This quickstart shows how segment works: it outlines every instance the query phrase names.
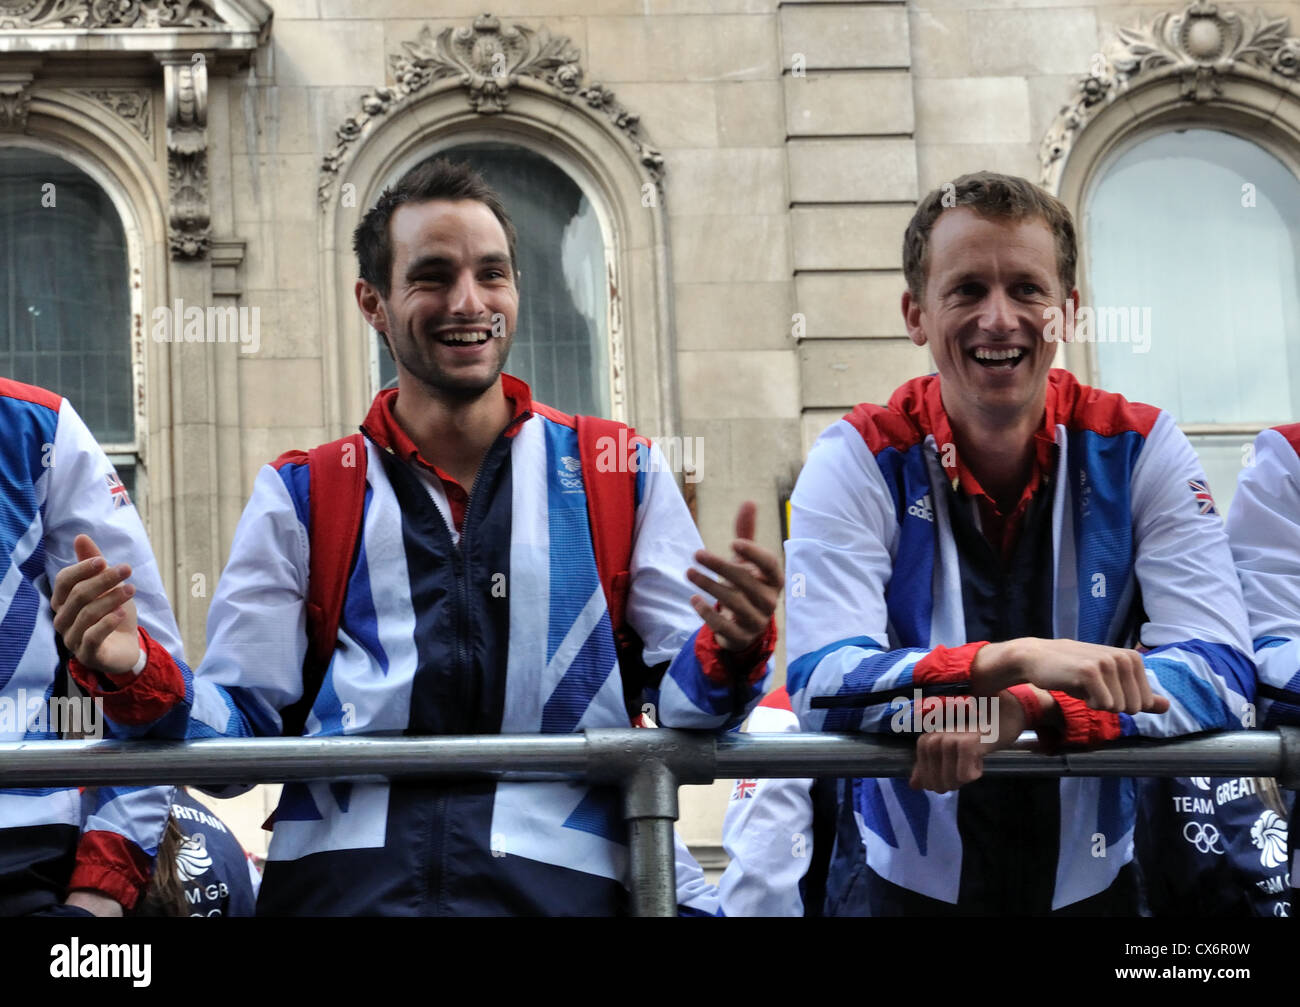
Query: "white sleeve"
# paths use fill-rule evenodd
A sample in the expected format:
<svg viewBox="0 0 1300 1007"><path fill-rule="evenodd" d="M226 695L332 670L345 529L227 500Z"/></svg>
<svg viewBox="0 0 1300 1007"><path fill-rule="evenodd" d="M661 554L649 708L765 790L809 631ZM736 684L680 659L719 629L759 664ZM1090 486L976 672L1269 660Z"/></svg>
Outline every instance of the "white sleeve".
<svg viewBox="0 0 1300 1007"><path fill-rule="evenodd" d="M676 890L676 899L678 906L706 916L717 916L719 907L718 887L708 882L702 869L679 834L674 829L674 843Z"/></svg>
<svg viewBox="0 0 1300 1007"><path fill-rule="evenodd" d="M1287 440L1275 430L1264 430L1255 441L1253 463L1243 468L1228 520L1228 533L1249 616L1259 680L1259 725L1268 727L1278 723L1300 724L1300 458Z"/></svg>
<svg viewBox="0 0 1300 1007"><path fill-rule="evenodd" d="M43 581L36 588L48 596L59 571L78 562L73 543L81 533L90 537L110 564L129 563L139 625L180 663L184 661L183 645L143 523L111 463L69 401L61 401L49 465L44 521L45 564ZM124 836L151 858L161 842L171 807L172 787L119 788L97 787L94 808L88 808L82 824L83 833L107 832ZM140 733L124 725L111 724L112 734L128 735ZM115 848L108 846L99 855L110 856Z"/></svg>
<svg viewBox="0 0 1300 1007"><path fill-rule="evenodd" d="M724 817L722 840L730 861L718 884L722 908L725 916L804 916L804 907L799 887L813 856L813 809L810 791L814 781L810 778L738 780ZM800 724L792 712L760 705L752 714L746 730L752 732L797 732Z"/></svg>
<svg viewBox="0 0 1300 1007"><path fill-rule="evenodd" d="M641 496L636 512L627 609L628 622L644 642L644 660L649 667L671 661L701 625L701 620L690 604L689 598L698 591L684 576L693 563L693 554L704 546L687 506L657 445L652 445L643 474ZM638 450L638 460L648 456L643 450Z"/></svg>
<svg viewBox="0 0 1300 1007"><path fill-rule="evenodd" d="M1139 714L1131 719L1137 734L1165 737L1216 729L1241 729L1254 691L1254 672L1247 617L1223 521L1198 494L1207 481L1193 448L1168 413L1162 412L1148 435L1132 475L1132 501L1135 571L1147 620L1141 629L1141 643L1152 650L1143 656L1152 689L1170 700L1172 708L1165 714Z"/></svg>
<svg viewBox="0 0 1300 1007"><path fill-rule="evenodd" d="M182 642L148 538L138 512L117 480L113 466L68 400L62 401L51 460L45 515L46 584L37 586L48 594L59 570L78 562L72 542L82 533L90 536L110 564L126 562L132 567L130 582L135 588L134 598L140 625L179 662L184 662Z"/></svg>
<svg viewBox="0 0 1300 1007"><path fill-rule="evenodd" d="M790 539L786 542L787 686L796 715L807 730L855 730L888 732L896 707L886 703L844 710L813 709L812 698L875 692L911 685L915 666L930 652L923 648L890 648L886 591L893 574L893 552L899 531L895 507L880 469L859 432L843 419L825 430L812 449L791 497Z"/></svg>
<svg viewBox="0 0 1300 1007"><path fill-rule="evenodd" d="M718 730L738 726L762 695L773 665L769 657L761 675L753 681L719 682L707 677L696 653L696 637L704 624L689 602L692 595L700 592L685 578L696 551L704 546L671 472L657 446L637 448L637 458L642 473L634 531L634 545L630 566L630 586L627 605L627 621L644 642L644 662L651 667L667 663L657 694L653 696L658 724L665 727Z"/></svg>
<svg viewBox="0 0 1300 1007"><path fill-rule="evenodd" d="M210 733L227 736L278 735L281 731L280 711L301 697L303 660L306 654L306 598L309 562L308 534L279 471L268 465L259 470L252 494L237 527L230 554L210 606L207 625L208 649L195 675L191 734Z"/></svg>

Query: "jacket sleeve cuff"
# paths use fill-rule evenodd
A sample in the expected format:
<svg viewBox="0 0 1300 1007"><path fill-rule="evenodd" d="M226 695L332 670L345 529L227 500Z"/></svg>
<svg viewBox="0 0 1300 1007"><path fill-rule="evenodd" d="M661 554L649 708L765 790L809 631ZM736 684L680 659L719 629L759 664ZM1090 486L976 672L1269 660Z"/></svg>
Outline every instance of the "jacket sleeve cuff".
<svg viewBox="0 0 1300 1007"><path fill-rule="evenodd" d="M951 648L940 646L934 648L913 667L913 684L918 685L933 685L969 682L971 666L980 648L986 646L987 642L982 641Z"/></svg>
<svg viewBox="0 0 1300 1007"><path fill-rule="evenodd" d="M95 830L83 834L77 853L76 864L68 885L69 890L92 890L116 900L126 910L131 910L150 883L152 860L134 843L122 836L112 832Z"/></svg>
<svg viewBox="0 0 1300 1007"><path fill-rule="evenodd" d="M1049 742L1054 748L1091 746L1103 742L1113 740L1122 736L1118 714L1091 709L1084 701L1062 692L1052 690L1051 694L1059 707L1064 727L1059 731L1052 731L1053 738ZM1046 732L1040 731L1040 738Z"/></svg>
<svg viewBox="0 0 1300 1007"><path fill-rule="evenodd" d="M142 626L138 630L140 645L146 654L146 667L138 674L106 674L89 669L74 657L69 660L68 673L90 697L103 699L105 712L110 719L122 725L143 725L159 720L186 698L186 685L180 669L165 648L151 638Z"/></svg>
<svg viewBox="0 0 1300 1007"><path fill-rule="evenodd" d="M766 673L768 661L775 649L777 630L774 614L770 619L767 629L742 651L731 651L720 647L707 622L702 626L695 639L695 654L705 677L715 684L723 684L739 680L752 684L761 680Z"/></svg>
<svg viewBox="0 0 1300 1007"><path fill-rule="evenodd" d="M1040 701L1034 687L1026 683L1010 687L1006 691L1018 701L1025 715L1025 729L1038 729L1042 721L1043 714Z"/></svg>

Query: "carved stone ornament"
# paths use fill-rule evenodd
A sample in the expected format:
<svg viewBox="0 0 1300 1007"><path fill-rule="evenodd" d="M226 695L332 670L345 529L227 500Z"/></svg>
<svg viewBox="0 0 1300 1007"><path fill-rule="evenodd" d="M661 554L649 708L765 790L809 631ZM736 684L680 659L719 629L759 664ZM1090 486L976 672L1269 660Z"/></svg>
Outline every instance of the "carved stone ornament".
<svg viewBox="0 0 1300 1007"><path fill-rule="evenodd" d="M198 0L0 0L0 29L135 28L202 28L223 26L225 22L209 5Z"/></svg>
<svg viewBox="0 0 1300 1007"><path fill-rule="evenodd" d="M613 92L596 83L584 83L584 72L579 64L580 54L567 37L551 35L545 28L535 30L519 25L503 29L497 17L487 13L475 17L471 27L445 28L436 34L424 26L416 40L402 43L406 55L391 55L389 60L394 86L377 87L362 97L358 114L346 118L336 131L336 145L323 159L318 195L321 204L329 201L331 188L354 143L364 134L372 121L401 106L433 81L455 77L465 89L469 106L478 114L491 115L507 109L511 89L524 77L541 84L555 96L571 103L581 102L606 116L631 146L656 187L662 189L663 157L639 133L639 118L618 103Z"/></svg>
<svg viewBox="0 0 1300 1007"><path fill-rule="evenodd" d="M173 259L193 259L206 257L210 240L210 230L206 122L207 100L207 72L204 60L164 63L169 193L169 246Z"/></svg>
<svg viewBox="0 0 1300 1007"><path fill-rule="evenodd" d="M1135 29L1119 28L1106 53L1094 54L1089 74L1079 79L1077 96L1063 108L1049 129L1040 148L1041 183L1055 187L1066 154L1084 125L1102 108L1124 93L1136 78L1142 83L1172 77L1179 79L1182 99L1200 104L1221 95L1223 78L1245 67L1268 74L1277 74L1283 87L1300 73L1300 39L1288 35L1288 18L1271 19L1258 12L1252 17L1197 0L1178 12L1165 12Z"/></svg>
<svg viewBox="0 0 1300 1007"><path fill-rule="evenodd" d="M151 96L147 90L124 88L100 88L96 89L79 89L74 92L101 104L127 123L146 140L150 139L152 121Z"/></svg>
<svg viewBox="0 0 1300 1007"><path fill-rule="evenodd" d="M31 85L34 78L31 73L9 73L0 75L0 131L25 131L31 100Z"/></svg>

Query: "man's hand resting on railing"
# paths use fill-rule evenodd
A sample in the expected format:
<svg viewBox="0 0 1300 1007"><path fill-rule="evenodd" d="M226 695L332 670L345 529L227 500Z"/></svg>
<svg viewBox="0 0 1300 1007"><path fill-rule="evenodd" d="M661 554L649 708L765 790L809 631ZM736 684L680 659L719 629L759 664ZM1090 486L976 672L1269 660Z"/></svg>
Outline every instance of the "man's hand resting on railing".
<svg viewBox="0 0 1300 1007"><path fill-rule="evenodd" d="M971 690L974 695L994 695L1014 685L1025 683L1046 691L1059 691L1084 701L1090 708L1115 713L1165 713L1169 708L1169 700L1152 692L1140 652L1134 650L1087 643L1066 639L1046 639L1027 637L982 646L971 665Z"/></svg>
<svg viewBox="0 0 1300 1007"><path fill-rule="evenodd" d="M978 701L996 705L998 730L996 736L989 737L975 730L955 732L937 731L923 734L917 739L915 764L909 782L913 789L925 789L944 794L982 777L984 755L1012 746L1027 726L1027 718L1020 702L1009 692L1003 692L992 698ZM972 707L976 701L970 697L953 697L944 701L950 704L966 702ZM967 723L975 721L972 714L965 719Z"/></svg>
<svg viewBox="0 0 1300 1007"><path fill-rule="evenodd" d="M51 600L54 617L53 624L67 648L83 666L95 671L113 674L128 674L143 667L135 604L131 599L136 589L126 581L132 573L128 564L109 565L90 536L82 534L75 539L74 546L79 562L63 569L56 575Z"/></svg>

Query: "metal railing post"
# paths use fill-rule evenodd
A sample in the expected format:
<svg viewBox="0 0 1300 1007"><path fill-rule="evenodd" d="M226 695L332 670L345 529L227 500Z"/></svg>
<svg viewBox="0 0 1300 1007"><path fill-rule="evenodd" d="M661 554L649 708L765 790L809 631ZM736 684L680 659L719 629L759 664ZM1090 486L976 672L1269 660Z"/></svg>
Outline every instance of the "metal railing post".
<svg viewBox="0 0 1300 1007"><path fill-rule="evenodd" d="M673 828L678 815L677 781L671 770L663 762L647 761L623 783L624 816L628 824L629 852L629 875L632 915L646 917L674 917L677 912Z"/></svg>
<svg viewBox="0 0 1300 1007"><path fill-rule="evenodd" d="M591 729L584 732L588 743L590 781L618 783L623 790L623 808L629 835L629 877L633 916L675 916L677 911L673 826L678 816L678 786L684 783L710 783L715 777L716 743L713 734L660 729Z"/></svg>
<svg viewBox="0 0 1300 1007"><path fill-rule="evenodd" d="M1300 727L1283 727L1278 729L1280 740L1282 766L1276 776L1279 786L1300 791Z"/></svg>

